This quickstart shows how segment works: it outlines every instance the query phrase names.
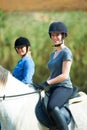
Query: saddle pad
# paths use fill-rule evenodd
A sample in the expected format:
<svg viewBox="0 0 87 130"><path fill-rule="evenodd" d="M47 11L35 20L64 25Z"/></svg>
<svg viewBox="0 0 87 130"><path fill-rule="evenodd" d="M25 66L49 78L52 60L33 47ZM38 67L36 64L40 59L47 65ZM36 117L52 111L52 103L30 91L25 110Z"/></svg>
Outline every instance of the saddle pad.
<svg viewBox="0 0 87 130"><path fill-rule="evenodd" d="M83 95L81 99L84 99L80 101L81 102L71 104L70 106L69 104L69 107L73 116L74 120L76 124L76 129L74 130L86 130L87 128L87 95Z"/></svg>
<svg viewBox="0 0 87 130"><path fill-rule="evenodd" d="M79 97L76 97L69 100L69 105L75 103L81 102L85 100L86 99L87 101L87 95L83 92L79 92Z"/></svg>

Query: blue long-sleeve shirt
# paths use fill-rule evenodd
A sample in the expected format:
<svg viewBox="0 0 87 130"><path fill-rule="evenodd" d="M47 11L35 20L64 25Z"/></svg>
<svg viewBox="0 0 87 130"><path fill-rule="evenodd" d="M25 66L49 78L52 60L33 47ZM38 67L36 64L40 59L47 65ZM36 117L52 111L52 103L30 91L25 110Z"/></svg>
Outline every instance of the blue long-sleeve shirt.
<svg viewBox="0 0 87 130"><path fill-rule="evenodd" d="M12 75L19 80L26 84L30 84L34 81L31 80L33 80L33 76L35 71L35 65L33 60L32 57L26 56L25 56L21 59L20 59L15 67L12 72Z"/></svg>

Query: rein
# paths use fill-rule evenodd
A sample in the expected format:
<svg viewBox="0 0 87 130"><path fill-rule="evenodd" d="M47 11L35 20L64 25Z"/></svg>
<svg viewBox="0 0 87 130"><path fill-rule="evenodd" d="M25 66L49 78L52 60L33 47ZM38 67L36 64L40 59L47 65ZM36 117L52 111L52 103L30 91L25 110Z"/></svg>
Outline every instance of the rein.
<svg viewBox="0 0 87 130"><path fill-rule="evenodd" d="M41 93L39 92L33 92L29 93L21 94L16 95L4 96L6 95L0 96L0 99L1 97L4 101L6 98L10 98L22 96L29 95L37 93Z"/></svg>

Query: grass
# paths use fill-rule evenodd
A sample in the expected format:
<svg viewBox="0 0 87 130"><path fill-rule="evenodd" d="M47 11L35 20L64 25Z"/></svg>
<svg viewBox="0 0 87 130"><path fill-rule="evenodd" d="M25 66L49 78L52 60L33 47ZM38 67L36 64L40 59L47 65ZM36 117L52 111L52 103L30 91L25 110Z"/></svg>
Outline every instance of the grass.
<svg viewBox="0 0 87 130"><path fill-rule="evenodd" d="M53 21L62 21L67 25L69 34L68 38L66 39L66 43L71 50L72 50L74 59L72 68L71 75L73 83L77 85L82 89L86 91L87 91L86 86L87 86L86 75L87 60L87 56L86 52L87 48L86 44L87 40L87 33L86 29L87 25L87 12L83 11L75 11L67 12L69 11L61 12L54 11L50 12L49 11L35 12L21 12L15 11L17 12L1 12L0 27L0 53L1 51L0 58L1 64L11 71L19 58L15 51L14 46L14 42L17 37L22 36L29 38L32 48L32 55L36 65L36 70L35 74L34 79L35 82L39 82L43 81L48 77L49 73L47 68L47 64L50 54L53 49L52 47L52 43L49 37L48 32L49 24ZM2 59L3 56L3 61Z"/></svg>

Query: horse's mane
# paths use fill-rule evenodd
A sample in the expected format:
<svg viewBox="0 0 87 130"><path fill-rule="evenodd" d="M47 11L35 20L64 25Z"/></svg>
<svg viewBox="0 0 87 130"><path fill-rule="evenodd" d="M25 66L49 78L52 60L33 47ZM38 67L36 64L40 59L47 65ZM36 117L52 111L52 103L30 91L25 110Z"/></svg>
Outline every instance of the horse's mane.
<svg viewBox="0 0 87 130"><path fill-rule="evenodd" d="M1 84L5 85L7 81L8 77L8 74L10 72L1 66L0 67L0 84Z"/></svg>

